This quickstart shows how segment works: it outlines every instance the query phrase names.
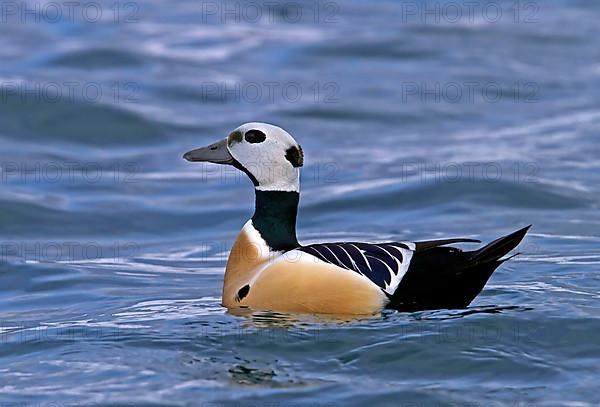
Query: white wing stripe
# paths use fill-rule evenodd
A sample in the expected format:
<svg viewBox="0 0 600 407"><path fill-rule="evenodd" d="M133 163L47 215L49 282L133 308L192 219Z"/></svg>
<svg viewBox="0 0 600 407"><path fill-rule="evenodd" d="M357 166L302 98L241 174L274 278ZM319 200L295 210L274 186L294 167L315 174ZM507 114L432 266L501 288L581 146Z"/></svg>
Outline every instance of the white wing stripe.
<svg viewBox="0 0 600 407"><path fill-rule="evenodd" d="M390 295L394 294L408 270L413 254L411 249L414 245L399 242L376 244L345 242L341 243L331 243L310 245L299 249L314 254L322 260L353 272L365 277L378 286L385 292Z"/></svg>

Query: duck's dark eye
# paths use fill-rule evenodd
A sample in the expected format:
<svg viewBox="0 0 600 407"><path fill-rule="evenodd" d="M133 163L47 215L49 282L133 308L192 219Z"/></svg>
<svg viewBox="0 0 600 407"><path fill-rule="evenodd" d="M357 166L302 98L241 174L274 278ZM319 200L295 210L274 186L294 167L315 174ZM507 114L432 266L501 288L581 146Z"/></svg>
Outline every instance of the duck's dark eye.
<svg viewBox="0 0 600 407"><path fill-rule="evenodd" d="M253 129L245 133L245 140L250 143L259 143L265 141L266 137L264 133L259 130Z"/></svg>

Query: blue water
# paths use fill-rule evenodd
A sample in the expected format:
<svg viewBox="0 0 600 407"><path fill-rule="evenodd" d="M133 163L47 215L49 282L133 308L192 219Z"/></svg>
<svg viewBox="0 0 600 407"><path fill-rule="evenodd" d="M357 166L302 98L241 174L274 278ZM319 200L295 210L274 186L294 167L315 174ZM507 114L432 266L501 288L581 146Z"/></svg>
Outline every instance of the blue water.
<svg viewBox="0 0 600 407"><path fill-rule="evenodd" d="M444 2L309 2L284 3L272 9L260 2L261 18L245 3L183 1L95 4L104 13L97 22L95 10L76 8L72 20L65 5L61 19L43 2L35 15L4 8L0 25L0 150L2 165L0 196L0 399L1 403L159 406L265 406L270 402L285 406L598 406L600 370L600 143L600 3L564 0L528 3L494 2L504 13L497 22L492 8L462 6L460 19ZM219 304L224 265L234 237L254 209L251 182L228 169L183 162L181 153L224 137L232 129L246 121L266 121L282 125L297 138L305 152L298 230L301 242L356 239L373 241L465 236L488 241L530 223L534 225L516 258L499 269L469 309L395 313L357 320L266 313L230 314Z"/></svg>

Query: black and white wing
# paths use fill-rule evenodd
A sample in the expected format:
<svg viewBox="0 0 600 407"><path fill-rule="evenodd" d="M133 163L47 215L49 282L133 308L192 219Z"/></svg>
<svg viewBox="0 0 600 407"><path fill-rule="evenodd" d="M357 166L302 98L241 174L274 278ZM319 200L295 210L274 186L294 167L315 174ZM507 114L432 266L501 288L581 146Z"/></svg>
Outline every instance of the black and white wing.
<svg viewBox="0 0 600 407"><path fill-rule="evenodd" d="M301 247L297 249L308 253L323 261L354 272L366 277L388 294L393 295L400 282L408 270L415 247L415 243L402 243L398 242L374 244L351 242L343 242L341 243L327 243L315 244Z"/></svg>

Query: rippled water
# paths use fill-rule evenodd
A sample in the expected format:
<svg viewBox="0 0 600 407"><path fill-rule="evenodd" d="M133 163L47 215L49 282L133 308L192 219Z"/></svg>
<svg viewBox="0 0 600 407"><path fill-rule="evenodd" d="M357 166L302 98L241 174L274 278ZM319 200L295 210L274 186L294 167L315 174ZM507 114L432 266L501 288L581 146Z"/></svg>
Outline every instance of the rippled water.
<svg viewBox="0 0 600 407"><path fill-rule="evenodd" d="M527 3L497 2L504 14L496 23L491 9L461 7L463 15L457 20L445 3L427 2L429 8L441 7L438 16L422 15L422 2L283 3L273 8L256 2L263 14L258 22L247 4L188 1L95 4L103 13L98 22L92 9L75 8L72 20L66 13L56 23L47 3L38 3L38 15L3 7L0 41L0 150L2 158L0 296L0 393L2 402L117 405L266 405L383 405L596 406L600 401L597 388L600 375L599 241L600 129L600 8L596 2L566 1ZM301 241L419 239L462 235L489 240L532 222L534 226L518 257L498 270L470 308L408 314L390 312L374 318L352 320L260 313L233 316L219 305L224 263L235 236L254 208L250 181L224 168L188 164L180 159L183 151L217 140L245 121L268 121L285 127L301 142L306 155L298 230Z"/></svg>

